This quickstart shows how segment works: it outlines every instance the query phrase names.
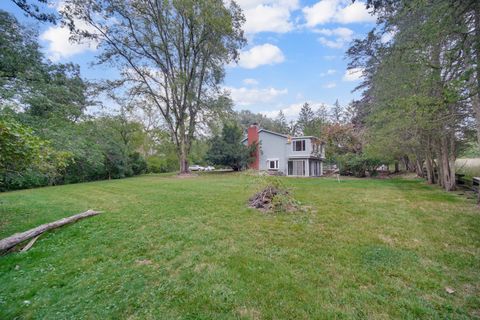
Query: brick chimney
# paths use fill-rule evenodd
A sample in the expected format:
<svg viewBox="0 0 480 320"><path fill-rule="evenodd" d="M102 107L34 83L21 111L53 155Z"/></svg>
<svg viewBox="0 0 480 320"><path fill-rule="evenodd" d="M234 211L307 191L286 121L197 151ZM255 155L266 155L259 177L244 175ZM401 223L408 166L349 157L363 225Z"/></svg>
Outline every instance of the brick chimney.
<svg viewBox="0 0 480 320"><path fill-rule="evenodd" d="M259 143L259 138L258 127L256 123L253 123L248 129L248 135L247 133L248 139L248 144L249 146L253 144L254 143ZM254 160L250 163L249 168L252 169L259 170L259 147L258 145L257 149L252 156L255 156Z"/></svg>

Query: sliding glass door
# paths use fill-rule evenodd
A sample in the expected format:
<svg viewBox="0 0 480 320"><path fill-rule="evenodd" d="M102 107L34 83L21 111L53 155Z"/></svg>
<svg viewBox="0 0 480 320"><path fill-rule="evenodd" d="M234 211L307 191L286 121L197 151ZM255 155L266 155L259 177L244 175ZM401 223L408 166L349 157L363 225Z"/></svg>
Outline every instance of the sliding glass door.
<svg viewBox="0 0 480 320"><path fill-rule="evenodd" d="M305 160L292 160L288 161L288 175L295 176L305 176L306 170L306 165Z"/></svg>

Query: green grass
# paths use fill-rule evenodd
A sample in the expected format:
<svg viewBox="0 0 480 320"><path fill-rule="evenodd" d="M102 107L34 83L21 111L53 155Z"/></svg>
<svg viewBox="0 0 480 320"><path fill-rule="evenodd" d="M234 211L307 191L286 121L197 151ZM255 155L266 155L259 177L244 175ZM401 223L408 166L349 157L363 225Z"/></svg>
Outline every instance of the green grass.
<svg viewBox="0 0 480 320"><path fill-rule="evenodd" d="M251 193L247 186L249 177L226 174L184 179L155 175L115 181L107 181L45 188L0 194L0 237L89 209L104 210L103 214L44 234L29 251L0 257L0 319L24 318L55 319L385 319L463 319L480 318L480 215L472 201L427 185L419 180L345 180L340 183L329 179L285 179L301 202L314 208L316 212L271 216L246 208L246 202ZM446 292L445 287L455 289L453 295Z"/></svg>

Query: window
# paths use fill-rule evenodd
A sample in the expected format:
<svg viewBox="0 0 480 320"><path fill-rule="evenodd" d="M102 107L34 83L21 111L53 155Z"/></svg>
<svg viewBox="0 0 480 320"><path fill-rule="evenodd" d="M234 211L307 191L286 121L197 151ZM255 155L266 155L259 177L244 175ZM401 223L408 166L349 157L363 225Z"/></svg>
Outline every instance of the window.
<svg viewBox="0 0 480 320"><path fill-rule="evenodd" d="M297 176L305 176L305 161L303 160L290 160L292 161L288 161L288 175Z"/></svg>
<svg viewBox="0 0 480 320"><path fill-rule="evenodd" d="M268 164L268 169L271 170L278 170L279 166L279 161L277 160L267 160Z"/></svg>
<svg viewBox="0 0 480 320"><path fill-rule="evenodd" d="M305 151L305 140L295 140L297 141L293 141L293 151Z"/></svg>

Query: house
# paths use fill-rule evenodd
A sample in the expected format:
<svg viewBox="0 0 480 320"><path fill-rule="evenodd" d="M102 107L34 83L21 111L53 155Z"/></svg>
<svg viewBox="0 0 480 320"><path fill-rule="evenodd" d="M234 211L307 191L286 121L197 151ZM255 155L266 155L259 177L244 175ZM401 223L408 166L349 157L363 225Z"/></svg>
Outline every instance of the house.
<svg viewBox="0 0 480 320"><path fill-rule="evenodd" d="M253 169L267 171L277 171L289 176L319 176L323 175L323 163L325 156L324 144L317 137L309 136L305 136L293 137L263 129L259 129L257 125L253 124L248 129L247 137L242 142L248 145L258 142L259 146L254 159L250 166Z"/></svg>

